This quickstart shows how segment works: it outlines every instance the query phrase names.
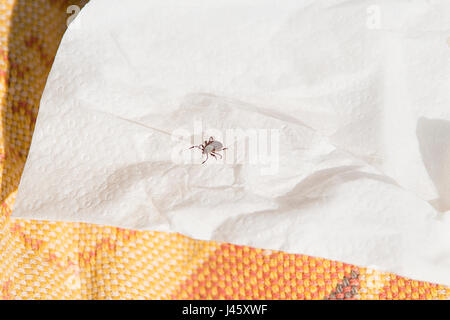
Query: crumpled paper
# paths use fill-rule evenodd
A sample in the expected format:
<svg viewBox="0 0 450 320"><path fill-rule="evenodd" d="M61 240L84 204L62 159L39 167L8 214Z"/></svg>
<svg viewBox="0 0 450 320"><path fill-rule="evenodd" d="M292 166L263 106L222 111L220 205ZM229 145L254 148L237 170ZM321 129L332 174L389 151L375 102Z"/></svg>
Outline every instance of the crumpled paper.
<svg viewBox="0 0 450 320"><path fill-rule="evenodd" d="M13 216L20 218L83 222L137 229L178 232L192 237L317 256L393 272L407 277L450 285L450 45L450 14L448 1L402 1L286 0L282 5L276 0L247 1L243 0L150 0L91 0L69 27L60 46L43 95L31 148L21 182ZM201 165L206 157L199 148L190 149L211 137L228 148Z"/></svg>

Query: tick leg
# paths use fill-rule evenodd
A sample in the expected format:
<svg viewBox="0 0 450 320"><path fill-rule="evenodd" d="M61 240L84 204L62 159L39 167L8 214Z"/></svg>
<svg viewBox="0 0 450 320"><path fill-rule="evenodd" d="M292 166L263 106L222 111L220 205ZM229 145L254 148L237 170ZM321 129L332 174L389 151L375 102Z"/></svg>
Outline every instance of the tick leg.
<svg viewBox="0 0 450 320"><path fill-rule="evenodd" d="M216 153L215 155L212 151L211 154L217 161Z"/></svg>
<svg viewBox="0 0 450 320"><path fill-rule="evenodd" d="M206 154L207 158L201 163L204 164L208 159L208 154Z"/></svg>
<svg viewBox="0 0 450 320"><path fill-rule="evenodd" d="M212 154L212 155L216 156L216 155L220 156L221 160L223 158L222 155L214 152L210 154ZM217 161L217 158L216 159Z"/></svg>

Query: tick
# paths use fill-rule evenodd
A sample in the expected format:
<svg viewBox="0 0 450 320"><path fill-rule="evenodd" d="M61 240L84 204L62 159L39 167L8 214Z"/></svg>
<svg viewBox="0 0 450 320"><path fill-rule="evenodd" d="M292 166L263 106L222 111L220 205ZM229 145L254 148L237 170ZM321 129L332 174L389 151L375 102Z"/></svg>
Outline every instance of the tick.
<svg viewBox="0 0 450 320"><path fill-rule="evenodd" d="M217 156L219 156L222 160L222 155L216 152L227 150L226 149L228 148L223 148L223 144L219 141L215 141L213 137L210 137L208 142L205 140L203 144L197 146L193 146L188 149L190 149L197 148L202 150L202 155L206 155L206 159L201 163L203 164L208 160L208 156L210 155L214 157L217 161Z"/></svg>

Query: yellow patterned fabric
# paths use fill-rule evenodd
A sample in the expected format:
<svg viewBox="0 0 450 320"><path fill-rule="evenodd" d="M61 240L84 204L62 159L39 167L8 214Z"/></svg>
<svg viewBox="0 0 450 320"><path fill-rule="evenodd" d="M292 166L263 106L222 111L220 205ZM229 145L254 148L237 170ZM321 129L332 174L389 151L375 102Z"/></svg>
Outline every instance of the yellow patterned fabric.
<svg viewBox="0 0 450 320"><path fill-rule="evenodd" d="M5 299L450 299L450 288L440 285L410 280L395 275L319 258L283 253L213 242L198 241L180 235L156 232L141 232L87 224L35 221L14 219L10 217L21 174L30 144L41 95L67 20L73 12L67 9L71 5L82 6L85 1L49 0L0 0L0 86L1 134L0 142L1 172L0 261L0 298Z"/></svg>

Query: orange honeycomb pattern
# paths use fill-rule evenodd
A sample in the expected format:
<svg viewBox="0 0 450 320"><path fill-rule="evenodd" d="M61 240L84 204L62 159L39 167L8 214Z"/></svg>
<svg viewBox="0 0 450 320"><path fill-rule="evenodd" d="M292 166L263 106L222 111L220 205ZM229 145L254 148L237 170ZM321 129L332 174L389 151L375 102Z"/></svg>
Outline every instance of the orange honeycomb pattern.
<svg viewBox="0 0 450 320"><path fill-rule="evenodd" d="M42 92L68 18L67 8L71 5L84 6L85 0L0 0L0 159L1 181L0 245L0 299L450 299L450 289L440 285L410 280L395 275L324 259L219 243L194 240L177 234L135 231L86 224L37 221L14 219L10 217L17 189L30 144Z"/></svg>

